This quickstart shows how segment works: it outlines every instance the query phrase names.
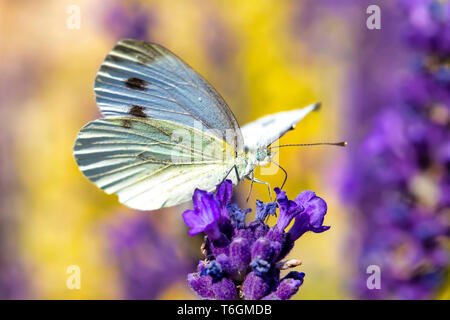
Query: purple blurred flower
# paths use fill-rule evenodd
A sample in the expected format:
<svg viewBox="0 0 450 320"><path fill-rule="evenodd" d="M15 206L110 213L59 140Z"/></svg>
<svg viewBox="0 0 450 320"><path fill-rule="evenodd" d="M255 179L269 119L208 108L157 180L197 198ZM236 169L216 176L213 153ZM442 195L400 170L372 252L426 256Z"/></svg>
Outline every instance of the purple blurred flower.
<svg viewBox="0 0 450 320"><path fill-rule="evenodd" d="M230 203L232 188L231 180L227 180L218 187L216 195L199 190L195 191L193 198L194 210L187 210L183 215L186 224L191 228L188 234L193 235L203 231L206 235L202 249L207 259L200 261L196 272L188 275L188 284L202 299L238 299L238 297L250 300L259 299L289 299L296 293L303 282L304 273L292 272L280 279L280 270L295 266L295 263L289 266L281 261L290 251L293 247L294 241L306 231L322 232L330 228L322 226L324 216L326 212L326 203L310 191L305 191L294 201L288 199L285 192L276 187L277 203L264 204L258 200L255 220L247 225L245 221L246 214L251 210L241 210L237 205ZM268 215L274 215L279 206L279 215L277 225L271 228L263 222ZM294 218L296 222L301 216L300 224L291 236L284 230ZM227 207L227 211L220 210Z"/></svg>
<svg viewBox="0 0 450 320"><path fill-rule="evenodd" d="M23 210L16 199L18 194L23 192L19 177L20 167L15 158L11 156L20 141L17 137L18 126L11 120L16 112L21 110L22 101L29 98L31 92L35 89L32 84L36 81L39 60L32 60L19 55L16 59L6 62L2 66L2 74L0 78L0 95L2 103L0 110L0 299L26 299L31 297L33 290L31 271L28 267L20 249L20 222L28 213Z"/></svg>
<svg viewBox="0 0 450 320"><path fill-rule="evenodd" d="M448 79L450 4L433 0L396 0L397 7L389 6L383 9L383 26L380 32L361 31L363 40L355 58L357 69L352 97L353 131L350 135L357 137L361 132L360 142L354 141L344 188L345 199L353 203L358 215L361 247L358 259L360 276L355 283L355 293L362 298L424 299L434 297L447 277L448 253L444 247L444 240L449 234L449 226L444 216L448 213L448 188L450 162L446 152L449 139L448 125L450 118L450 89ZM366 268L373 264L381 267L381 290L369 290L366 286ZM385 19L386 15L391 15L400 14L397 19Z"/></svg>
<svg viewBox="0 0 450 320"><path fill-rule="evenodd" d="M130 38L148 41L149 39L149 31L155 21L155 16L153 12L145 8L141 5L137 3L130 5L118 2L113 2L107 9L103 21L103 23L108 32L115 36L117 39Z"/></svg>
<svg viewBox="0 0 450 320"><path fill-rule="evenodd" d="M133 217L126 218L119 226L108 230L111 249L114 259L117 263L119 274L124 290L124 299L155 299L169 286L183 279L183 275L189 267L191 265L176 252L176 244L159 232L152 223L148 216L136 213Z"/></svg>
<svg viewBox="0 0 450 320"><path fill-rule="evenodd" d="M225 23L219 13L214 10L211 10L210 14L206 14L203 23L202 34L203 32L203 43L206 50L207 56L217 67L224 68L228 66L233 56L233 54L236 48L236 42L231 32Z"/></svg>
<svg viewBox="0 0 450 320"><path fill-rule="evenodd" d="M4 256L9 252L0 252L1 256L1 260L9 259L10 261L0 261L0 299L4 300L9 299L28 299L30 292L30 285L26 283L27 278L26 265L17 257L13 256L9 253L7 257Z"/></svg>

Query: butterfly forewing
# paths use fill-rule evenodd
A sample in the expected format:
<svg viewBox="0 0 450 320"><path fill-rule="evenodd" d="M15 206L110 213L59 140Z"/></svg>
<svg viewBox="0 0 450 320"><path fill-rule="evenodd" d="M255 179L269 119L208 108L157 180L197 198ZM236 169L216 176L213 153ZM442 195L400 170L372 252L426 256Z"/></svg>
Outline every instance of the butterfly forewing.
<svg viewBox="0 0 450 320"><path fill-rule="evenodd" d="M224 100L211 85L178 57L165 48L159 45L131 39L126 39L119 42L107 56L98 73L95 82L96 101L104 117L117 116L129 116L167 120L179 123L189 127L207 131L224 140L237 151L242 147L242 136L237 121Z"/></svg>
<svg viewBox="0 0 450 320"><path fill-rule="evenodd" d="M234 163L234 149L216 137L203 132L174 122L144 118L122 117L110 117L92 121L82 128L78 135L74 148L74 156L81 171L93 182L108 193L117 193L120 201L130 207L142 210L152 210L185 202L189 200L195 188L211 190L220 182Z"/></svg>
<svg viewBox="0 0 450 320"><path fill-rule="evenodd" d="M289 131L293 129L297 123L309 113L318 108L319 104L313 104L303 108L293 110L280 112L264 116L252 122L247 124L242 127L242 135L243 133L245 147L249 150L254 150L261 147L266 147L273 143Z"/></svg>

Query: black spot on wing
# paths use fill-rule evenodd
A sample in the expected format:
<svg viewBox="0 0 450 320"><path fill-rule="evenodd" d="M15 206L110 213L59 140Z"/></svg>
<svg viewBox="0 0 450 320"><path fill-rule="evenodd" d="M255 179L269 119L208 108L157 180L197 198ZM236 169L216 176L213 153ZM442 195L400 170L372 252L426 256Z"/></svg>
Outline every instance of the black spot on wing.
<svg viewBox="0 0 450 320"><path fill-rule="evenodd" d="M147 116L144 112L144 108L141 106L135 105L131 107L128 113L133 116L143 118L147 118Z"/></svg>
<svg viewBox="0 0 450 320"><path fill-rule="evenodd" d="M129 129L132 127L132 123L131 121L127 119L123 119L121 125L123 127Z"/></svg>
<svg viewBox="0 0 450 320"><path fill-rule="evenodd" d="M129 88L133 90L143 91L146 90L147 85L148 85L147 81L144 80L139 78L133 77L131 78L130 78L125 81L125 85Z"/></svg>

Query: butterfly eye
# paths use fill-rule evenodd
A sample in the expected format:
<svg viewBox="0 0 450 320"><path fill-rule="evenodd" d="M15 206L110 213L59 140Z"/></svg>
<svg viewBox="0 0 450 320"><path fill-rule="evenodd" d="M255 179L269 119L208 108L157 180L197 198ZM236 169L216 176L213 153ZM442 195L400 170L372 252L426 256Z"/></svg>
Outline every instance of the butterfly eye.
<svg viewBox="0 0 450 320"><path fill-rule="evenodd" d="M259 149L256 153L256 157L257 161L263 161L265 159L267 155L267 151L264 149Z"/></svg>

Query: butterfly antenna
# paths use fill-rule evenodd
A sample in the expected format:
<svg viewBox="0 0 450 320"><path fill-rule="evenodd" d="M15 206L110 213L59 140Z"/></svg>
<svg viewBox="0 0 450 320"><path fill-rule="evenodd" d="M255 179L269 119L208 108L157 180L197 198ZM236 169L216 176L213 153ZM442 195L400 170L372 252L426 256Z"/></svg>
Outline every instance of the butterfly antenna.
<svg viewBox="0 0 450 320"><path fill-rule="evenodd" d="M310 146L325 145L338 146L343 147L347 146L347 142L342 142L333 143L327 142L317 143L299 144L288 144L284 145L272 146L270 147L271 149L274 148L288 147L295 146Z"/></svg>
<svg viewBox="0 0 450 320"><path fill-rule="evenodd" d="M277 166L284 172L285 176L282 184L280 189L284 189L283 188L287 180L288 176L287 171L277 163L275 161L271 160L271 162L275 164Z"/></svg>

